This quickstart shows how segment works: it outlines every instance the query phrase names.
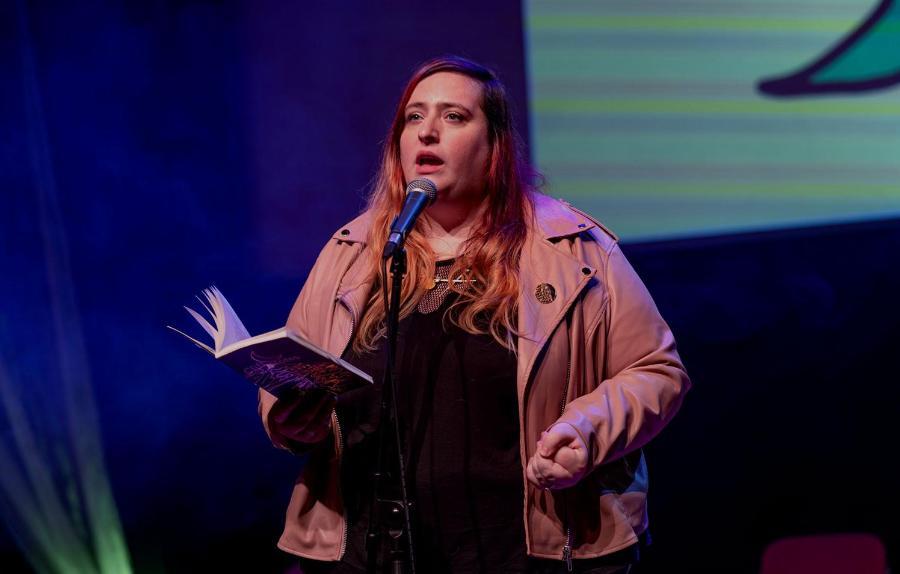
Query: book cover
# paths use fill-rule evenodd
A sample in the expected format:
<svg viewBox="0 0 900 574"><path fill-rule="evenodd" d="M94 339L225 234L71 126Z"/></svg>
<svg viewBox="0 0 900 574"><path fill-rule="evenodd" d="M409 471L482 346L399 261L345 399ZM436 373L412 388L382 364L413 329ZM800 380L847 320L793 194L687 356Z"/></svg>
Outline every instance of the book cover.
<svg viewBox="0 0 900 574"><path fill-rule="evenodd" d="M168 327L183 336L222 362L259 387L280 398L287 392L306 392L312 390L323 390L336 396L350 390L372 382L371 376L339 358L329 353L284 327L259 335L251 337L241 321L221 292L214 286L202 292L203 298L197 298L209 318L189 307L184 307L213 340L212 347L173 327Z"/></svg>

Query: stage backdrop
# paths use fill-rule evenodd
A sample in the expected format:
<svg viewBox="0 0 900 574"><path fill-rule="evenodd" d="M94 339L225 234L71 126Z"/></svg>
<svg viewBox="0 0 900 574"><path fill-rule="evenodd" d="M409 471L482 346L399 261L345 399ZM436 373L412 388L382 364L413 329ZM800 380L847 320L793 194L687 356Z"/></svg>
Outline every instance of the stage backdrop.
<svg viewBox="0 0 900 574"><path fill-rule="evenodd" d="M575 1L529 0L525 1L534 156L557 192L589 212L598 213L625 239L663 238L876 218L900 214L900 5L890 0L788 1L753 0L666 2Z"/></svg>

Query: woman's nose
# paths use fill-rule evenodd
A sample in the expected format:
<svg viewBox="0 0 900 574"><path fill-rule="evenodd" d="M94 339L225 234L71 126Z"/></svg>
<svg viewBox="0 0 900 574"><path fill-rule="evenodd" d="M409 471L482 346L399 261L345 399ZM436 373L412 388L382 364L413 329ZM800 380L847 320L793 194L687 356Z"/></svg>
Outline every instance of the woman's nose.
<svg viewBox="0 0 900 574"><path fill-rule="evenodd" d="M429 118L423 120L420 126L418 137L422 143L433 143L439 141L439 134L434 120Z"/></svg>

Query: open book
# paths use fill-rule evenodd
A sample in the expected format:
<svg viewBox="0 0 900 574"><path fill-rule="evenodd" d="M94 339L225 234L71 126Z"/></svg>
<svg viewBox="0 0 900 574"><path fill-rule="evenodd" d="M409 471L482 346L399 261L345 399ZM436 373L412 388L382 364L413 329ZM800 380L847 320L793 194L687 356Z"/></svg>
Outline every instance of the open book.
<svg viewBox="0 0 900 574"><path fill-rule="evenodd" d="M252 337L218 288L212 287L201 292L206 300L197 297L213 323L192 308L184 307L213 339L213 347L207 345L173 327L169 327L235 370L253 383L277 397L284 395L288 390L305 391L320 389L336 395L372 382L372 377L349 363L327 352L284 327Z"/></svg>

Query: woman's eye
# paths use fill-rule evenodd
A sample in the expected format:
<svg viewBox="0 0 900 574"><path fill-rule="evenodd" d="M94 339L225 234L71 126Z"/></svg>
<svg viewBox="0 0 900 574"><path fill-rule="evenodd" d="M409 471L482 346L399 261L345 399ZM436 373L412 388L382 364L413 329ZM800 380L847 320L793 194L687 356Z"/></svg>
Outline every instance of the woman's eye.
<svg viewBox="0 0 900 574"><path fill-rule="evenodd" d="M414 112L407 115L406 119L408 122L421 120L422 118L421 114L417 112Z"/></svg>
<svg viewBox="0 0 900 574"><path fill-rule="evenodd" d="M462 115L460 113L456 112L449 112L446 116L447 119L451 121L461 121L464 119Z"/></svg>

